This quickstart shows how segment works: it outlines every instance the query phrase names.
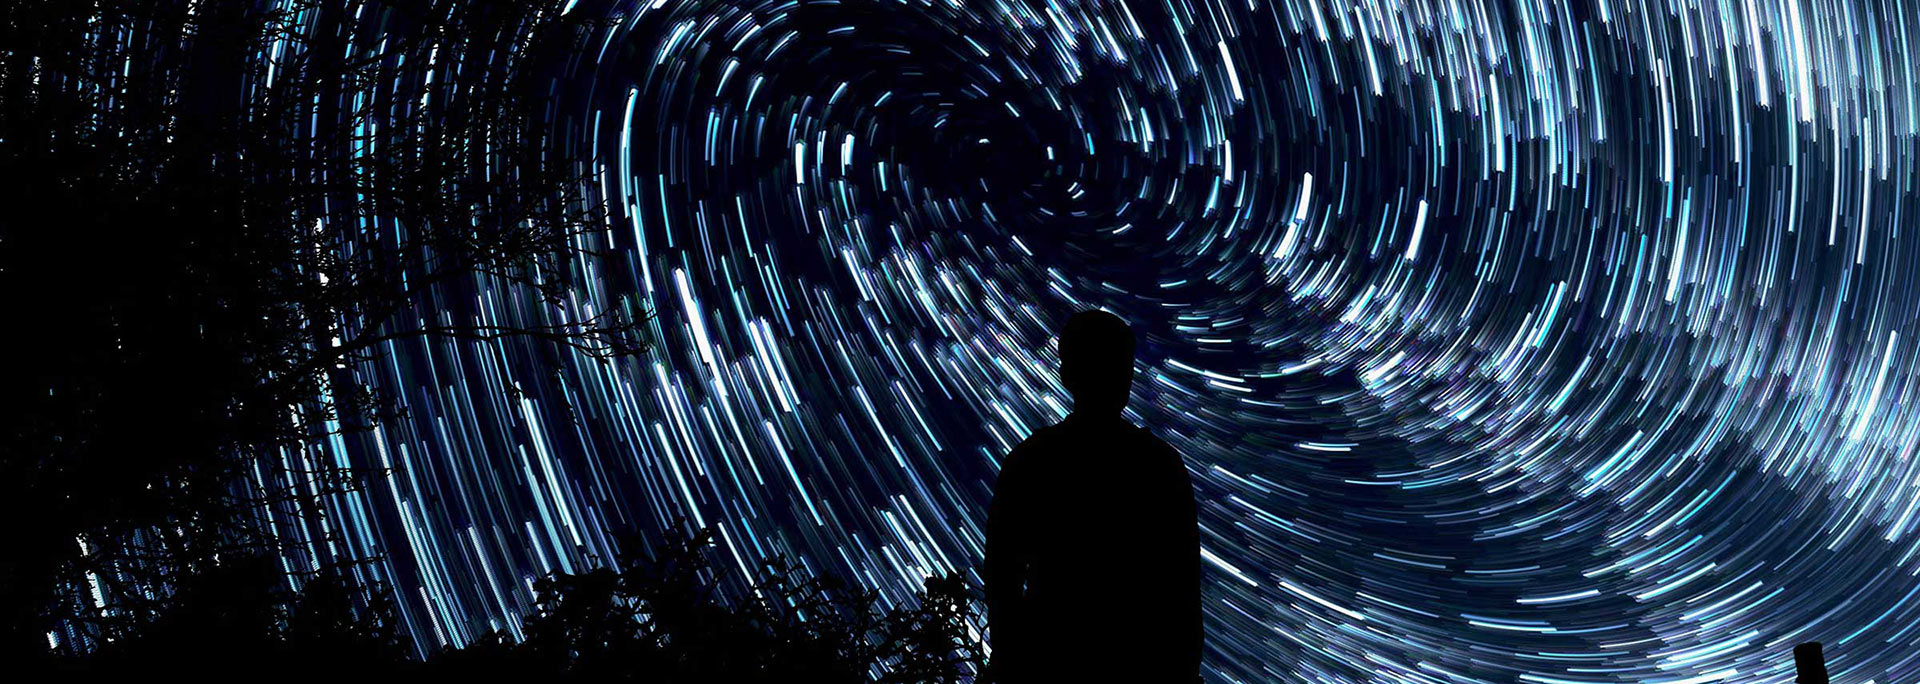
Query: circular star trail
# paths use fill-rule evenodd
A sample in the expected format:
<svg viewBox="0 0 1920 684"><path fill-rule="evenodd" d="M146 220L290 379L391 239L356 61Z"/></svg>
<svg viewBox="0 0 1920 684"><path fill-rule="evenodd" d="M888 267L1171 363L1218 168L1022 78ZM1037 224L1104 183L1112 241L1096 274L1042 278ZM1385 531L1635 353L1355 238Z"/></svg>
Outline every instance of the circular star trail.
<svg viewBox="0 0 1920 684"><path fill-rule="evenodd" d="M1142 339L1131 417L1180 449L1197 482L1206 568L1207 677L1219 681L1646 683L1783 681L1795 642L1823 640L1837 682L1920 679L1920 464L1916 464L1916 166L1920 9L1903 1L1069 0L653 0L558 3L524 28L579 19L574 48L557 53L451 47L394 81L341 84L330 116L369 114L511 77L551 95L538 126L603 213L578 289L558 304L486 279L446 292L479 322L536 323L577 319L635 299L653 313L649 353L609 364L532 340L396 344L359 371L409 410L374 433L339 437L303 457L392 468L363 490L330 498L340 538L312 555L377 554L421 643L462 645L495 628L516 632L536 575L604 563L626 532L713 525L723 574L779 553L904 601L927 575L977 566L986 504L1001 457L1030 431L1064 417L1069 399L1055 379L1051 332L1074 310L1106 307L1134 323ZM372 56L411 25L372 2L296 17L307 44ZM1084 572L1127 573L1130 550L1116 547ZM257 56L266 65L298 57L291 41ZM421 3L428 16L460 3Z"/></svg>

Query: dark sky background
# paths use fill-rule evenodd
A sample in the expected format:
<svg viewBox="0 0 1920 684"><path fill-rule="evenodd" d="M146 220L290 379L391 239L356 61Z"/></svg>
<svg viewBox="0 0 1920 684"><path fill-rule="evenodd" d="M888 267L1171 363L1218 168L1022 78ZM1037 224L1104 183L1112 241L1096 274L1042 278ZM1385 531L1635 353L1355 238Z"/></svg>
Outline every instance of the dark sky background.
<svg viewBox="0 0 1920 684"><path fill-rule="evenodd" d="M342 86L331 112L373 115L502 75L551 84L545 129L608 215L577 293L558 306L491 280L447 284L420 302L420 318L541 324L637 302L653 311L651 353L609 364L532 341L411 340L357 370L406 406L410 416L297 457L393 468L370 488L329 500L342 540L310 556L384 555L369 571L397 586L406 623L423 647L464 644L493 629L517 630L535 575L601 564L623 533L712 524L729 571L779 552L902 600L928 575L977 566L986 504L1000 457L1031 430L1062 418L1069 400L1053 377L1052 331L1074 310L1106 307L1132 322L1143 338L1131 417L1179 448L1196 477L1207 566L1208 676L1219 681L1646 683L1784 681L1796 641L1823 640L1836 681L1920 679L1920 520L1916 444L1915 135L1920 132L1916 8L1903 2L1148 0L1085 2L874 0L576 2L569 16L611 18L565 56L448 51L420 78ZM375 54L410 23L344 0L295 23L339 50ZM1130 549L1114 548L1084 572L1127 573ZM291 41L257 55L266 64L295 58Z"/></svg>

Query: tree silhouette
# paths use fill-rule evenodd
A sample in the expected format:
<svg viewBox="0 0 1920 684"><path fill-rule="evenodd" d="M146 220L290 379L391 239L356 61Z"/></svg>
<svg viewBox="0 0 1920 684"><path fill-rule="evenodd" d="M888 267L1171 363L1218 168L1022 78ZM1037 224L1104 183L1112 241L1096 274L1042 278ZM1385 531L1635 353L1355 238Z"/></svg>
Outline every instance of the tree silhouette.
<svg viewBox="0 0 1920 684"><path fill-rule="evenodd" d="M390 598L383 587L362 586L341 568L329 568L307 577L299 592L288 589L285 571L274 558L264 555L252 555L205 566L175 580L168 593L154 597L146 608L152 612L138 619L107 620L98 632L100 643L83 657L58 662L70 675L88 675L102 679L130 679L155 672L190 673L237 678L293 669L281 678L313 681L371 677L379 679L409 671L410 649L393 616Z"/></svg>
<svg viewBox="0 0 1920 684"><path fill-rule="evenodd" d="M0 286L17 293L19 380L0 389L11 410L0 424L0 505L13 521L0 540L0 656L17 669L128 677L159 671L365 679L431 673L699 681L958 681L982 665L971 600L958 576L931 578L916 601L882 611L874 595L775 558L759 568L746 598L719 595L706 535L677 539L603 569L539 579L537 611L525 617L522 641L500 631L465 649L413 662L386 588L359 571L369 559L303 557L298 546L330 542L322 498L358 487L372 472L307 456L309 445L333 432L367 429L392 413L359 370L394 346L423 340L529 338L604 360L642 352L638 326L648 313L631 305L590 312L570 305L576 265L595 256L599 211L580 197L582 167L547 158L532 75L565 59L588 28L554 10L563 3L291 2L269 12L243 3L125 0L23 0L0 4L0 173L16 181L0 186ZM545 323L508 327L481 321L462 305L478 287L517 289L544 304ZM305 35L299 23L358 10L395 28L380 53L349 50L338 35ZM379 84L425 81L432 69L466 68L463 87L404 104ZM372 93L367 105L345 112L346 92ZM270 44L279 56L270 65L256 58Z"/></svg>
<svg viewBox="0 0 1920 684"><path fill-rule="evenodd" d="M881 611L873 592L853 589L833 576L812 577L787 560L776 558L762 564L746 600L729 602L717 594L708 558L712 532L704 531L694 536L670 538L651 558L627 557L617 567L546 577L534 583L540 601L525 623L526 640L516 643L499 632L464 650L445 652L428 663L436 675L536 675L584 681L644 680L662 682L959 682L971 677L984 666L984 654L969 630L979 619L961 576L931 577L913 602Z"/></svg>
<svg viewBox="0 0 1920 684"><path fill-rule="evenodd" d="M254 577L265 558L330 541L321 500L366 481L364 468L308 456L307 446L330 433L366 429L393 411L364 379L365 364L399 345L425 340L531 338L604 360L639 352L642 311L630 305L588 312L568 303L578 264L594 256L598 210L580 199L581 168L550 159L535 117L544 97L531 84L539 62L560 59L585 32L550 2L479 3L453 8L431 1L246 3L128 0L20 0L0 4L0 177L0 286L14 294L9 312L17 371L1 389L0 448L0 511L12 520L0 542L0 656L18 664L92 653L177 621L254 633L268 603L295 600L290 592L234 582L228 571ZM346 92L387 92L370 84L427 80L430 70L476 65L503 53L515 58L424 104L374 97L348 112ZM348 48L336 34L303 34L302 21L356 11L400 28L379 52ZM507 287L540 302L541 323L509 327L480 320L465 303L477 287ZM247 612L216 607L219 586L253 586ZM353 558L304 558L295 566L356 568Z"/></svg>

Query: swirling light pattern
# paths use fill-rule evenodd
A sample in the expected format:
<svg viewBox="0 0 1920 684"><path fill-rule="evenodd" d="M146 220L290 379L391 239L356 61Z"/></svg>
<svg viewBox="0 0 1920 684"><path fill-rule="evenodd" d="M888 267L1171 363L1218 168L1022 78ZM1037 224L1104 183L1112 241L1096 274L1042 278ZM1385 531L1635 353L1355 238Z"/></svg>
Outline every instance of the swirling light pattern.
<svg viewBox="0 0 1920 684"><path fill-rule="evenodd" d="M602 563L623 531L710 524L733 570L779 552L902 600L928 575L978 564L985 506L1000 457L1031 430L1064 416L1068 399L1053 377L1050 332L1071 311L1104 306L1135 322L1143 341L1132 416L1182 450L1199 487L1208 587L1206 676L1215 681L1658 683L1783 681L1793 642L1823 640L1836 681L1920 681L1920 488L1915 239L1920 8L1902 0L739 0L569 2L564 13L606 19L563 64L524 64L515 53L449 54L422 79L364 85L381 92L338 110L436 97L501 70L550 81L552 154L589 172L587 194L609 210L582 288L559 307L484 280L458 309L490 322L544 322L604 310L631 294L653 309L651 354L608 364L529 341L399 343L367 372L411 411L371 435L338 437L307 457L393 468L368 489L332 498L342 552L378 554L423 645L461 645L492 629L516 630L534 575ZM372 54L396 26L359 2L304 18L300 30ZM1116 549L1085 572L1127 572L1128 550Z"/></svg>

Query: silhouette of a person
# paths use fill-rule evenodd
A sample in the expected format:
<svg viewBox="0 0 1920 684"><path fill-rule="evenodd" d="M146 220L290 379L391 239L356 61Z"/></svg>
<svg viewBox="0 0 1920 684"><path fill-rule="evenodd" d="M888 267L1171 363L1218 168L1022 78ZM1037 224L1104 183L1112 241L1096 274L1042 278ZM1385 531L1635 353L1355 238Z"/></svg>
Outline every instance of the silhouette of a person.
<svg viewBox="0 0 1920 684"><path fill-rule="evenodd" d="M1037 431L1008 454L999 474L989 511L984 572L994 674L1000 682L1071 682L1083 681L1198 682L1203 635L1200 599L1201 565L1194 489L1182 459L1171 446L1123 417L1133 379L1134 333L1118 316L1101 311L1086 311L1069 318L1059 337L1062 384L1073 394L1073 411L1063 422Z"/></svg>

